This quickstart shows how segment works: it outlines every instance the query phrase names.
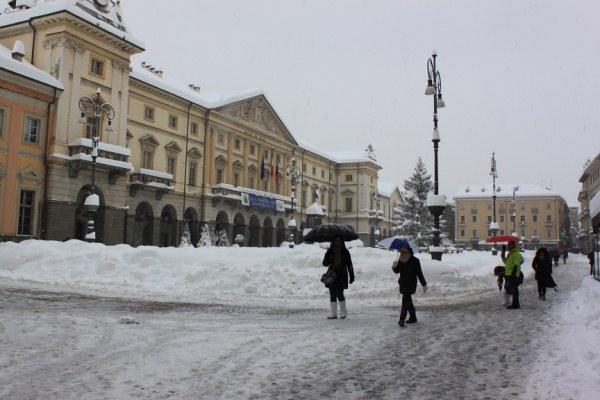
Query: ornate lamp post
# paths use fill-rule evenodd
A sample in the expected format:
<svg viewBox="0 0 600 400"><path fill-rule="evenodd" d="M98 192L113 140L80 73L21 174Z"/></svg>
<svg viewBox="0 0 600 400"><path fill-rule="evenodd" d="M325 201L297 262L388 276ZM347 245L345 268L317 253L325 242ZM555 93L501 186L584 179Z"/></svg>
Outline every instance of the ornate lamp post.
<svg viewBox="0 0 600 400"><path fill-rule="evenodd" d="M102 89L98 88L94 96L84 96L79 99L79 107L81 111L80 123L88 123L88 117L94 117L94 122L93 129L91 133L92 147L92 181L90 189L90 194L85 198L84 207L89 216L88 227L88 231L84 238L91 241L96 241L95 220L95 216L99 206L99 197L96 193L95 181L96 161L98 153L100 121L102 117L106 117L108 122L106 130L109 132L113 132L112 121L115 116L115 111L112 105L108 103L102 103L100 97Z"/></svg>
<svg viewBox="0 0 600 400"><path fill-rule="evenodd" d="M428 84L424 94L429 95L433 95L433 120L434 126L432 139L434 151L434 193L428 195L427 202L428 207L434 218L433 239L433 246L429 249L433 260L442 260L442 251L440 247L440 227L439 225L440 217L443 213L445 208L445 196L439 194L438 157L438 150L440 138L438 127L437 109L445 107L445 103L442 98L442 85L440 73L436 68L436 59L437 55L434 49L431 57L427 62Z"/></svg>
<svg viewBox="0 0 600 400"><path fill-rule="evenodd" d="M516 192L519 188L519 186L514 186L513 189L512 204L511 202L512 208L513 230L512 236L518 236L517 232L516 231Z"/></svg>
<svg viewBox="0 0 600 400"><path fill-rule="evenodd" d="M289 241L289 247L293 249L295 242L295 232L297 227L296 222L294 218L294 210L295 196L296 186L300 173L294 157L292 155L292 163L286 166L286 172L289 177L290 175L291 183L291 217L288 223L288 227L290 232Z"/></svg>
<svg viewBox="0 0 600 400"><path fill-rule="evenodd" d="M493 219L489 227L490 232L492 236L496 235L500 228L496 220L496 180L498 177L495 158L495 153L493 153L491 161L491 169L490 174L493 178ZM492 255L497 255L497 250L494 245L492 248Z"/></svg>

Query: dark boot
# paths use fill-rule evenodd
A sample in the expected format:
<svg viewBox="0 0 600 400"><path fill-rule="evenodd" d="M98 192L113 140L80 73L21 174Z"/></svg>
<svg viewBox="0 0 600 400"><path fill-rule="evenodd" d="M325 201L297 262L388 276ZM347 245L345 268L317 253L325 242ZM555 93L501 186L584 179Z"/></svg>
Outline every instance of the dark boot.
<svg viewBox="0 0 600 400"><path fill-rule="evenodd" d="M410 305L409 307L408 305L408 311L410 316L408 320L405 322L410 323L417 323L416 312L414 305Z"/></svg>
<svg viewBox="0 0 600 400"><path fill-rule="evenodd" d="M407 313L407 308L406 308L403 306L401 307L400 318L398 322L398 323L400 327L404 327L406 317Z"/></svg>
<svg viewBox="0 0 600 400"><path fill-rule="evenodd" d="M511 305L506 308L508 309L519 309L520 307L519 298L518 294L513 294L513 300Z"/></svg>

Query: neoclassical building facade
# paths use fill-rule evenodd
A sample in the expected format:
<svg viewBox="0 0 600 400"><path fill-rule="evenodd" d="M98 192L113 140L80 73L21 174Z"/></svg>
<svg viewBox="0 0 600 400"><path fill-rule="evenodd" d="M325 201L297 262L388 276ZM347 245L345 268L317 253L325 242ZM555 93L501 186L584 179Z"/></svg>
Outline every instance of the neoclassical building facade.
<svg viewBox="0 0 600 400"><path fill-rule="evenodd" d="M177 246L187 224L193 243L197 243L204 225L216 232L225 231L230 240L242 234L248 246L278 246L292 235L299 242L306 227L306 209L316 203L323 212L323 221L350 225L366 244L374 244L375 239L390 234L393 207L402 201L399 191L378 190L378 173L382 169L371 146L351 154L327 153L302 142L288 129L263 92L205 93L197 86L182 84L150 64L133 65L130 57L144 51L144 44L129 34L123 23L118 3L81 0L45 2L11 2L12 7L0 14L0 44L11 49L17 40L24 44L25 59L40 71L56 80L61 87L48 118L48 139L36 168L37 179L43 187L31 209L35 222L26 236L15 229L2 229L0 237L5 240L20 240L31 236L50 240L87 239L92 228L96 241L109 244ZM11 109L14 99L0 91L0 106ZM2 213L21 212L17 203L4 201L11 209L2 209ZM0 158L11 146L2 143L0 136ZM96 207L90 207L91 193L99 196ZM6 185L8 173L4 172L0 185Z"/></svg>

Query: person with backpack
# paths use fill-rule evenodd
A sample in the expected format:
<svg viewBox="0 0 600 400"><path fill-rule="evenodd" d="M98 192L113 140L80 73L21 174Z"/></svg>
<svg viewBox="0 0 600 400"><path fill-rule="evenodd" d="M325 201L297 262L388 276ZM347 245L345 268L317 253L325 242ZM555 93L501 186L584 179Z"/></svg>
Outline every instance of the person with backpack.
<svg viewBox="0 0 600 400"><path fill-rule="evenodd" d="M551 275L552 273L552 262L548 250L544 247L540 247L537 251L532 263L532 267L535 272L535 280L537 280L539 301L540 300L546 301L546 288L552 285L551 287L555 287L554 281Z"/></svg>

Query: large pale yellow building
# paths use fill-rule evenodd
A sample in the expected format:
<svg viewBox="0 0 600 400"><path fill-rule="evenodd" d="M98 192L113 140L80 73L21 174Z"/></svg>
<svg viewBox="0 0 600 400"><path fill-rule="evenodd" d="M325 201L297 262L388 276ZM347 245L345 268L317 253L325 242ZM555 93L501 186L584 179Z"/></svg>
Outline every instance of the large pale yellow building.
<svg viewBox="0 0 600 400"><path fill-rule="evenodd" d="M480 248L485 240L494 234L501 235L510 235L515 234L532 247L566 245L570 228L569 209L565 200L558 194L540 186L525 184L496 184L495 215L494 214L494 194L492 185L470 185L461 187L453 197L456 205L455 236L456 243L465 247ZM490 228L490 224L495 220L499 226L499 231L493 232Z"/></svg>
<svg viewBox="0 0 600 400"><path fill-rule="evenodd" d="M594 250L598 251L600 247L600 152L594 159L588 161L579 180L582 186L578 198L580 205L578 233L578 246L586 251Z"/></svg>
<svg viewBox="0 0 600 400"><path fill-rule="evenodd" d="M213 231L225 231L231 240L241 234L249 246L275 246L287 240L292 232L299 241L306 226L306 209L316 202L321 207L325 221L351 225L366 243L372 243L378 231L391 230L392 207L377 208L395 196L378 191L378 172L382 169L371 147L351 154L327 153L301 142L288 129L263 92L206 93L197 85L183 84L149 63L132 64L131 56L143 52L145 45L127 31L117 3L89 0L44 2L14 2L12 9L0 11L0 44L10 48L18 40L24 43L26 59L41 71L55 78L65 90L55 103L56 113L40 165L40 180L45 188L34 204L35 214L42 216L26 236L2 230L0 236L14 240L30 237L58 240L88 237L91 223L96 240L109 244L155 245L168 246L178 245L185 225L190 228L192 242L196 243L205 224ZM97 210L86 203L92 193L99 196ZM11 99L3 95L0 100L11 107ZM92 103L97 109L85 108Z"/></svg>

